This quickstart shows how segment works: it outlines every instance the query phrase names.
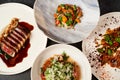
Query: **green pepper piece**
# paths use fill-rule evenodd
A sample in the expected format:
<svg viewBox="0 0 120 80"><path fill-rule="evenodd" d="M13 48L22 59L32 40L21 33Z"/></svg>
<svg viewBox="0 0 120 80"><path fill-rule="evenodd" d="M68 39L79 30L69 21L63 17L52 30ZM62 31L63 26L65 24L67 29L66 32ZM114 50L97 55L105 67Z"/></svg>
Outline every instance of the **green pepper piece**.
<svg viewBox="0 0 120 80"><path fill-rule="evenodd" d="M71 13L65 13L65 16L70 17L72 17Z"/></svg>
<svg viewBox="0 0 120 80"><path fill-rule="evenodd" d="M103 48L99 48L96 50L100 53L103 53L104 49L103 51Z"/></svg>
<svg viewBox="0 0 120 80"><path fill-rule="evenodd" d="M105 34L104 37L105 41L109 42L108 41L110 40L110 36L107 34Z"/></svg>
<svg viewBox="0 0 120 80"><path fill-rule="evenodd" d="M69 26L73 23L73 21L69 19L66 23L68 27Z"/></svg>
<svg viewBox="0 0 120 80"><path fill-rule="evenodd" d="M66 60L70 57L68 56L67 56L65 52L62 53L63 57L63 60L66 61L68 61Z"/></svg>
<svg viewBox="0 0 120 80"><path fill-rule="evenodd" d="M58 19L61 23L62 21L62 17L60 16L59 15Z"/></svg>
<svg viewBox="0 0 120 80"><path fill-rule="evenodd" d="M0 54L3 54L1 48L0 50Z"/></svg>
<svg viewBox="0 0 120 80"><path fill-rule="evenodd" d="M65 7L65 4L62 4L59 6L64 7Z"/></svg>
<svg viewBox="0 0 120 80"><path fill-rule="evenodd" d="M110 55L112 55L112 50L110 49L107 50L108 55L112 56Z"/></svg>
<svg viewBox="0 0 120 80"><path fill-rule="evenodd" d="M114 43L110 40L109 39L108 43L111 47L113 44Z"/></svg>
<svg viewBox="0 0 120 80"><path fill-rule="evenodd" d="M77 6L75 4L73 7L74 11L78 10L77 9Z"/></svg>
<svg viewBox="0 0 120 80"><path fill-rule="evenodd" d="M115 41L119 43L120 43L120 37L116 37L118 38L115 38Z"/></svg>
<svg viewBox="0 0 120 80"><path fill-rule="evenodd" d="M68 11L69 8L66 4L65 9L67 9Z"/></svg>

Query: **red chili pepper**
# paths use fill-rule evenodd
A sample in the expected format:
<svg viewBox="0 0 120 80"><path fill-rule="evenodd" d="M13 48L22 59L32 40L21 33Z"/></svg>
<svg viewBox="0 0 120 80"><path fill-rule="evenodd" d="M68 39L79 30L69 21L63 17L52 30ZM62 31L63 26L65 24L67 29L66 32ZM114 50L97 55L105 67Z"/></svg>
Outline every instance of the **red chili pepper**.
<svg viewBox="0 0 120 80"><path fill-rule="evenodd" d="M119 43L118 42L114 42L113 44L115 47L119 46Z"/></svg>
<svg viewBox="0 0 120 80"><path fill-rule="evenodd" d="M59 20L56 20L55 24L56 23L57 26L60 22Z"/></svg>

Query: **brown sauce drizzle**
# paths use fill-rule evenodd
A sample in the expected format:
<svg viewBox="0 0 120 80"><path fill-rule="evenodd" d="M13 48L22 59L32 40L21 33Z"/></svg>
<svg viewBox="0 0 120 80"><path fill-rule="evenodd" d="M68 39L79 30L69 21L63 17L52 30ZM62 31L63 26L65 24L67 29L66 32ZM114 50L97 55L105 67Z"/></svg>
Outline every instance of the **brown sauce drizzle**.
<svg viewBox="0 0 120 80"><path fill-rule="evenodd" d="M25 47L24 49L23 47L20 51L19 49L19 52L15 55L16 56L7 60L6 59L4 56L5 55L0 55L0 56L4 62L8 67L13 67L18 63L22 62L23 58L27 57L28 53L27 54L29 47L30 49L30 44L29 40L30 42L29 38L24 45Z"/></svg>
<svg viewBox="0 0 120 80"><path fill-rule="evenodd" d="M12 57L8 59L5 58L5 56L1 54L0 54L1 59L3 60L3 61L8 67L14 67L18 63L22 62L24 58L28 56L28 50L30 48L30 39L28 38L24 44L24 46L22 46L22 48L15 54L15 57ZM29 29L29 33L30 31L33 30L34 27L31 25L25 22L19 22L19 25L21 25L22 27L25 27L26 29ZM15 38L11 37L12 39L19 43L19 41L16 40ZM14 34L16 36L19 38L19 40L23 40L15 34ZM28 31L28 30L24 30L24 31ZM12 33L13 34L13 33Z"/></svg>

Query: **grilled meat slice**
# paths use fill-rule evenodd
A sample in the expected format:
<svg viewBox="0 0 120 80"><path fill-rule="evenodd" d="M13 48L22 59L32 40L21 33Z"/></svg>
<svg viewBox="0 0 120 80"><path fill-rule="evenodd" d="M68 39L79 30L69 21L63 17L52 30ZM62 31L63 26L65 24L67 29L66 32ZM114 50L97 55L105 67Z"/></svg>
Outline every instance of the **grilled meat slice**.
<svg viewBox="0 0 120 80"><path fill-rule="evenodd" d="M24 44L29 37L30 37L30 33L33 28L33 26L25 22L18 22L20 21L16 18L15 17L3 32L0 36L0 46L1 50L5 52L7 54L12 57L14 57L17 52L23 47L24 47ZM27 25L31 26L31 27L30 29ZM25 24L22 24L23 23Z"/></svg>

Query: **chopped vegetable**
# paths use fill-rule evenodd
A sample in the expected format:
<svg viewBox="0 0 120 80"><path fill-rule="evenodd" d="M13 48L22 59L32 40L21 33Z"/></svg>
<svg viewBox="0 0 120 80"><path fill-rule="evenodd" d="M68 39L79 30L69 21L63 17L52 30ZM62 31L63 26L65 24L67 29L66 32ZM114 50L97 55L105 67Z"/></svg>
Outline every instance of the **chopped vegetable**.
<svg viewBox="0 0 120 80"><path fill-rule="evenodd" d="M110 49L108 49L108 53L107 51L108 55L112 55L112 50Z"/></svg>
<svg viewBox="0 0 120 80"><path fill-rule="evenodd" d="M98 52L103 53L104 49L103 51L103 48L98 48L97 50Z"/></svg>
<svg viewBox="0 0 120 80"><path fill-rule="evenodd" d="M103 36L105 36L104 39L108 42L110 40L110 36L107 34L105 35Z"/></svg>
<svg viewBox="0 0 120 80"><path fill-rule="evenodd" d="M67 20L67 17L66 16L62 16L62 20L65 24Z"/></svg>
<svg viewBox="0 0 120 80"><path fill-rule="evenodd" d="M114 41L118 41L116 42L120 43L120 37L118 37L114 39L116 40Z"/></svg>
<svg viewBox="0 0 120 80"><path fill-rule="evenodd" d="M44 65L41 69L41 74L42 72L41 76L42 80L79 80L80 72L78 75L79 70L78 68L79 68L78 66L76 69L75 65L76 67L76 63L75 62L71 62L67 60L71 58L65 54L67 53L63 52L62 55L56 55L53 57L49 59L48 60L45 64L45 68ZM76 73L76 75L73 74ZM78 72L74 72L77 71L78 71Z"/></svg>
<svg viewBox="0 0 120 80"><path fill-rule="evenodd" d="M113 44L112 40L109 40L108 43L111 47Z"/></svg>
<svg viewBox="0 0 120 80"><path fill-rule="evenodd" d="M61 27L66 27L67 29L71 28L75 28L74 27L76 24L81 22L80 18L84 15L83 14L81 8L75 5L67 4L60 4L62 5L58 5L58 7L56 13L54 14L55 22L56 26ZM56 20L59 20L60 23L56 23L57 22L59 22Z"/></svg>
<svg viewBox="0 0 120 80"><path fill-rule="evenodd" d="M69 20L66 22L67 26L70 26L71 25L73 21L71 20Z"/></svg>
<svg viewBox="0 0 120 80"><path fill-rule="evenodd" d="M97 45L99 45L97 49L97 50L101 55L100 59L101 61L102 66L103 65L107 63L111 65L113 67L115 67L120 68L120 27L112 30L109 28L107 29L106 34L105 33L102 39L100 44Z"/></svg>
<svg viewBox="0 0 120 80"><path fill-rule="evenodd" d="M60 16L59 15L58 19L61 23L62 21L62 17Z"/></svg>

